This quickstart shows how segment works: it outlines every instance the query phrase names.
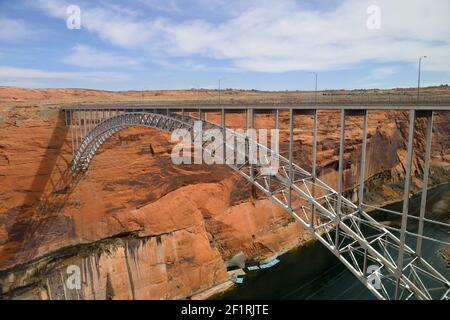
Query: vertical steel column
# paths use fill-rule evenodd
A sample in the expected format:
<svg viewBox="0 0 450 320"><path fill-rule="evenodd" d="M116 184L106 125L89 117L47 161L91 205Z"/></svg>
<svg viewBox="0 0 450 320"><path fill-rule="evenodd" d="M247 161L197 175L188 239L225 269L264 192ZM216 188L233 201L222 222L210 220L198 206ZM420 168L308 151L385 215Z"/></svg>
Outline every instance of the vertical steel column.
<svg viewBox="0 0 450 320"><path fill-rule="evenodd" d="M246 117L246 129L247 130L245 131L248 131L249 125L249 119L248 115L249 109L246 109L245 113ZM247 132L246 133L247 134L249 132Z"/></svg>
<svg viewBox="0 0 450 320"><path fill-rule="evenodd" d="M367 137L368 115L368 110L365 110L364 113L363 134L362 132L363 136L361 151L360 175L359 185L358 202L359 211L362 212L362 208L364 199L365 175L366 160L367 144Z"/></svg>
<svg viewBox="0 0 450 320"><path fill-rule="evenodd" d="M76 110L74 113L72 110L73 122L74 129L75 135L75 150L79 149L78 148L78 136L77 123Z"/></svg>
<svg viewBox="0 0 450 320"><path fill-rule="evenodd" d="M89 125L88 130L90 133L91 129L91 122L92 112L93 111L89 110L88 117L88 125Z"/></svg>
<svg viewBox="0 0 450 320"><path fill-rule="evenodd" d="M279 109L277 109L279 108L275 109L275 128L276 130L279 129Z"/></svg>
<svg viewBox="0 0 450 320"><path fill-rule="evenodd" d="M404 195L402 215L402 221L400 235L399 252L396 272L395 273L397 280L395 295L395 299L398 299L400 295L400 280L402 273L404 258L404 253L406 238L406 234L408 218L410 190L411 173L413 158L413 148L415 123L416 115L415 117L416 110L410 110L409 123L409 129L407 161L405 176Z"/></svg>
<svg viewBox="0 0 450 320"><path fill-rule="evenodd" d="M279 131L278 133L279 127L279 110L277 107L275 110L275 130L277 130L277 136L279 140ZM269 191L272 195L271 185L272 181L272 174L270 174L269 177ZM276 148L278 149L277 152L279 154L275 154L275 157L278 157L280 152L279 147L279 141L276 142L278 147Z"/></svg>
<svg viewBox="0 0 450 320"><path fill-rule="evenodd" d="M343 172L344 156L345 134L345 119L346 113L345 109L342 109L341 112L340 127L341 125L340 132L340 141L339 158L338 181L338 188L337 203L336 214L335 245L335 250L338 250L339 246L339 225L342 208L342 202L343 180Z"/></svg>
<svg viewBox="0 0 450 320"><path fill-rule="evenodd" d="M427 124L426 141L426 145L424 159L425 162L424 167L424 172L422 186L422 190L420 211L419 220L418 231L418 235L416 247L416 254L421 258L422 248L422 238L424 226L424 222L426 205L427 194L429 174L432 143L433 123L433 111L427 112Z"/></svg>
<svg viewBox="0 0 450 320"><path fill-rule="evenodd" d="M181 110L182 116L181 114L182 118L182 122L184 123L185 119L185 115L184 108L182 108Z"/></svg>
<svg viewBox="0 0 450 320"><path fill-rule="evenodd" d="M222 108L221 115L222 130L223 142L223 164L226 164L226 112L224 108Z"/></svg>
<svg viewBox="0 0 450 320"><path fill-rule="evenodd" d="M245 164L245 161L250 161L250 154L249 150L250 148L248 136L248 109L246 108L244 109L245 115L245 125L243 129L245 131L244 136L245 137L244 144L244 158L243 160ZM239 150L239 148L236 149Z"/></svg>
<svg viewBox="0 0 450 320"><path fill-rule="evenodd" d="M315 197L315 185L317 177L317 153L318 131L318 111L316 108L314 111L313 138L313 151L312 172L312 195L314 199ZM313 202L311 205L310 225L313 229L314 228L315 206Z"/></svg>
<svg viewBox="0 0 450 320"><path fill-rule="evenodd" d="M73 156L75 155L75 151L74 138L73 121L73 115L71 110L69 110L69 114L70 124L69 123L71 130L71 138L72 146Z"/></svg>
<svg viewBox="0 0 450 320"><path fill-rule="evenodd" d="M278 122L279 114L279 110L277 107L274 111L275 117L275 124L274 126L275 130L278 130L278 126L279 126ZM268 190L270 194L272 194L272 190L271 186L272 180L272 174L269 174L267 178L268 180ZM271 157L273 157L274 156L273 152L275 151L271 149ZM279 137L278 133L277 131L277 136ZM275 153L275 158L277 156ZM277 150L278 152L279 154L279 150ZM270 138L273 139L273 138L274 137Z"/></svg>
<svg viewBox="0 0 450 320"><path fill-rule="evenodd" d="M289 123L289 176L289 180L288 201L288 207L289 211L292 211L292 185L294 181L293 164L293 137L294 117L294 113L292 108L290 108L289 111L290 118Z"/></svg>
<svg viewBox="0 0 450 320"><path fill-rule="evenodd" d="M83 139L83 132L81 126L81 119L82 119L81 115L81 111L79 109L78 114L78 126L80 138L80 145Z"/></svg>
<svg viewBox="0 0 450 320"><path fill-rule="evenodd" d="M252 130L255 129L255 114L254 109L251 109L251 116L250 120L251 124L251 128ZM252 180L254 179L255 175L255 169L254 164L251 164L250 168L251 170L251 176ZM255 157L257 160L258 155L259 154L256 154ZM255 143L256 143L256 141L252 142ZM255 139L257 138L256 136ZM257 153L257 149L256 152ZM250 109L249 110L250 112ZM250 157L250 154L249 155Z"/></svg>
<svg viewBox="0 0 450 320"><path fill-rule="evenodd" d="M87 135L86 120L86 110L84 110L84 120L83 124L84 128L84 137L88 136Z"/></svg>
<svg viewBox="0 0 450 320"><path fill-rule="evenodd" d="M366 160L367 146L367 136L368 118L369 114L368 110L364 110L363 131L363 137L361 151L360 175L359 183L358 198L358 206L360 217L363 210L364 197L365 177ZM363 271L363 275L366 275L367 271L367 260L368 258L367 253L367 249L364 249ZM362 226L361 225L361 220L358 220L358 227Z"/></svg>
<svg viewBox="0 0 450 320"><path fill-rule="evenodd" d="M254 111L256 110L252 109L251 112L251 120L250 118L251 122L251 128L254 129L255 129L255 113Z"/></svg>

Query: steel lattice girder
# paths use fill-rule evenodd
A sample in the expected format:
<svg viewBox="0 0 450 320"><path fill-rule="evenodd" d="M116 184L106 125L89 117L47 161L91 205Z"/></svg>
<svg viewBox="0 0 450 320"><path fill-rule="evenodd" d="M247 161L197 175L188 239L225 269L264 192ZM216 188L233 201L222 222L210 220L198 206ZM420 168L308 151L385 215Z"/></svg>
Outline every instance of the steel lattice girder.
<svg viewBox="0 0 450 320"><path fill-rule="evenodd" d="M337 192L307 171L293 163L291 169L289 160L246 136L203 119L203 129L218 129L226 133L227 137L223 146L225 154L237 152L245 161L239 164L233 163L227 164L274 201L283 207L339 259L378 299L394 299L396 284L400 287L399 299L449 299L450 282L421 257L417 256L414 250L405 245L404 264L400 278L396 277L397 264L396 260L399 249L399 239L387 229L345 197L339 197ZM183 128L192 133L194 124L199 119L183 114L171 113L170 116L152 113L146 112L127 112L104 119L86 135L75 154L72 163L72 170L74 174L87 170L94 155L104 142L117 132L132 126L141 126L159 129L168 132ZM264 175L261 169L263 164L250 164L250 143L255 144L258 151L263 150L272 156L276 156L280 165L275 175ZM375 287L373 275L367 273L367 267L369 263L376 266L380 281L379 288ZM246 148L235 148L234 139L246 142ZM336 210L340 199L340 210ZM204 144L202 144L203 150L207 152ZM311 205L311 210L305 210ZM191 137L194 142L196 137ZM315 193L310 192L314 188Z"/></svg>

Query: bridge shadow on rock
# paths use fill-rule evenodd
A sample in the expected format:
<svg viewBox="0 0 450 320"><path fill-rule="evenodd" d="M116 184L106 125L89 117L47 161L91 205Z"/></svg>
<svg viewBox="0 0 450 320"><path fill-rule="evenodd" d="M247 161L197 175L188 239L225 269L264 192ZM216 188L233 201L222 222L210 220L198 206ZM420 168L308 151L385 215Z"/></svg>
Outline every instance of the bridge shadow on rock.
<svg viewBox="0 0 450 320"><path fill-rule="evenodd" d="M70 167L71 152L66 151L72 148L67 141L68 133L63 113L59 113L44 154L22 205L12 208L5 213L5 224L8 235L7 242L0 250L2 261L0 268L8 268L28 262L36 257L42 247L56 241L75 236L72 218L62 214L68 199L82 177L72 175Z"/></svg>

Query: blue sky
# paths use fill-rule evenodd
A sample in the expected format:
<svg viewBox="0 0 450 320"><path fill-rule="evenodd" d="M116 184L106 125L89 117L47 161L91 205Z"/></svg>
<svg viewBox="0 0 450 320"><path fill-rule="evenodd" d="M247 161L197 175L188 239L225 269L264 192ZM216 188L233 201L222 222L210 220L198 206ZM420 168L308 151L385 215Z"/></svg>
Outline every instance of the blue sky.
<svg viewBox="0 0 450 320"><path fill-rule="evenodd" d="M428 55L423 64L423 85L450 84L450 0L315 0L136 0L132 1L42 0L26 0L12 1L0 0L0 86L41 87L69 87L118 90L209 88L217 87L218 79L222 79L223 87L232 88L270 90L308 90L314 87L313 72L319 73L319 89L414 87L417 81L417 61L420 56ZM69 29L66 23L71 14L66 11L71 4L80 8L81 29Z"/></svg>

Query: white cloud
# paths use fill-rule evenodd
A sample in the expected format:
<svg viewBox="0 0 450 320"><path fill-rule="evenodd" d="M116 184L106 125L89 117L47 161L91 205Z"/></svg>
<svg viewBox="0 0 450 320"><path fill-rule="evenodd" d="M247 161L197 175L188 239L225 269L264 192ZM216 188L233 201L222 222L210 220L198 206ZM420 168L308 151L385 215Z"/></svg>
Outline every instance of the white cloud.
<svg viewBox="0 0 450 320"><path fill-rule="evenodd" d="M156 0L139 0L139 4L140 3L144 5L153 10L169 13L178 13L182 12L182 11L176 0L168 0L164 1Z"/></svg>
<svg viewBox="0 0 450 320"><path fill-rule="evenodd" d="M79 4L81 11L81 27L96 34L103 39L108 41L113 44L124 48L141 47L149 44L149 41L157 36L159 32L159 26L163 23L163 19L158 19L150 21L138 19L137 14L134 10L118 10L118 6L105 3L93 7L90 2L82 2ZM65 1L43 0L37 0L33 4L38 6L49 15L56 18L60 18L65 20L68 16L65 11L71 3Z"/></svg>
<svg viewBox="0 0 450 320"><path fill-rule="evenodd" d="M25 38L29 38L31 36L35 33L32 28L29 27L24 21L15 19L11 19L7 17L0 16L0 41L13 41L20 40Z"/></svg>
<svg viewBox="0 0 450 320"><path fill-rule="evenodd" d="M11 83L19 81L50 80L78 81L100 83L119 82L131 80L131 78L128 74L115 72L69 72L49 71L37 69L21 68L6 66L0 66L0 83Z"/></svg>
<svg viewBox="0 0 450 320"><path fill-rule="evenodd" d="M370 75L367 77L370 79L382 79L394 74L398 72L398 68L396 67L379 67L381 68L377 68L371 71Z"/></svg>
<svg viewBox="0 0 450 320"><path fill-rule="evenodd" d="M71 52L63 61L66 63L82 67L92 67L97 68L129 66L135 66L139 64L139 61L135 59L109 52L99 50L88 46L82 45L76 45L71 51Z"/></svg>
<svg viewBox="0 0 450 320"><path fill-rule="evenodd" d="M399 72L399 68L394 66L390 66L388 67L380 67L370 70L369 74L361 79L359 81L360 85L359 83L358 87L371 88L376 88L374 87L382 88L384 87L382 79L383 80L384 80L390 76L391 76Z"/></svg>
<svg viewBox="0 0 450 320"><path fill-rule="evenodd" d="M230 12L223 12L224 19L208 20L210 18L177 20L166 15L151 20L129 12L121 12L103 4L94 6L91 2L83 2L80 6L82 10L82 27L114 45L124 48L139 49L156 57L166 56L190 58L190 57L223 60L242 70L269 72L278 72L300 70L324 70L348 68L365 62L392 63L404 62L415 64L420 55L431 56L424 65L424 70L450 72L450 21L447 16L450 11L450 0L344 0L338 5L326 11L307 9L295 1L261 0L245 2L245 10L233 0L232 5L224 6ZM366 25L368 17L366 10L372 3L381 7L381 30L369 30ZM50 15L65 19L65 5L62 1L40 0L39 5ZM208 6L204 1L196 0L197 5ZM226 1L214 0L222 5ZM197 9L190 8L191 13Z"/></svg>

